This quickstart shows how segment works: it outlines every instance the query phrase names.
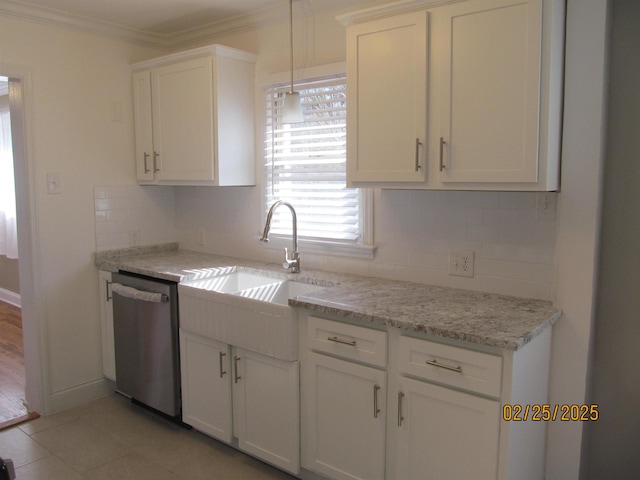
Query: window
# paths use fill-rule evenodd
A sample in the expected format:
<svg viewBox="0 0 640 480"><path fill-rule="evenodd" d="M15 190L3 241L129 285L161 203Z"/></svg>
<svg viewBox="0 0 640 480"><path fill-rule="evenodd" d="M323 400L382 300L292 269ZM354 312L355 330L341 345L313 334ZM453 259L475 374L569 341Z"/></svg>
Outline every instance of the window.
<svg viewBox="0 0 640 480"><path fill-rule="evenodd" d="M364 213L365 195L358 189L346 188L346 76L343 74L301 81L294 86L300 95L305 115L305 122L300 124L282 124L280 115L284 93L289 90L289 84L270 85L266 88L265 181L265 214L273 203L278 200L288 201L295 207L298 219L298 235L301 242L320 243L329 242L333 245L360 245L368 243L364 231ZM281 208L275 212L271 225L271 235L289 237L291 233L291 215L287 208Z"/></svg>
<svg viewBox="0 0 640 480"><path fill-rule="evenodd" d="M13 259L18 259L16 207L14 180L13 153L11 133L8 82L7 77L0 77L0 255Z"/></svg>

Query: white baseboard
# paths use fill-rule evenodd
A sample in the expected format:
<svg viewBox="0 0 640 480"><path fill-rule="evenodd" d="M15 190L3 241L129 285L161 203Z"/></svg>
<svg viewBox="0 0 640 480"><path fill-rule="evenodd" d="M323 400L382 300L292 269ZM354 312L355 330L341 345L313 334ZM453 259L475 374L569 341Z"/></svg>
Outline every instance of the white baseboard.
<svg viewBox="0 0 640 480"><path fill-rule="evenodd" d="M82 405L106 396L114 392L114 383L104 378L103 378L54 393L50 397L50 412L38 412L41 414L46 415L58 412Z"/></svg>
<svg viewBox="0 0 640 480"><path fill-rule="evenodd" d="M10 304L20 308L21 306L21 298L20 294L1 288L0 289L0 301L2 301Z"/></svg>

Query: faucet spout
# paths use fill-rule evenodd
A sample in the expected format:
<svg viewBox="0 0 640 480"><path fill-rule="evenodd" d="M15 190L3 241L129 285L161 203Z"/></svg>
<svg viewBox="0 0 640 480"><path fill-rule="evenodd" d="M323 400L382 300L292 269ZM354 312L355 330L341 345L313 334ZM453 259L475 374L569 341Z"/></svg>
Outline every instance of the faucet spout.
<svg viewBox="0 0 640 480"><path fill-rule="evenodd" d="M280 200L274 203L270 208L267 217L263 234L259 241L269 242L269 232L271 227L271 223L274 211L281 205L288 207L292 215L292 243L293 251L289 252L287 248L285 248L285 259L283 263L283 268L289 269L291 273L300 273L300 256L298 250L297 220L297 216L294 207L290 203Z"/></svg>

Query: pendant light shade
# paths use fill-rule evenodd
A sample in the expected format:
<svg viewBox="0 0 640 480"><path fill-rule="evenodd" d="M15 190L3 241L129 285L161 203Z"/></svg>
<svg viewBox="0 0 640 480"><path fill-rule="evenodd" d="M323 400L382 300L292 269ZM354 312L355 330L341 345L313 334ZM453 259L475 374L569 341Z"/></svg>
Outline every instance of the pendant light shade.
<svg viewBox="0 0 640 480"><path fill-rule="evenodd" d="M290 91L285 93L283 105L282 118L282 122L287 124L294 123L300 123L304 122L304 119L301 101L299 92Z"/></svg>
<svg viewBox="0 0 640 480"><path fill-rule="evenodd" d="M293 69L293 0L289 0L290 48L290 90L285 93L283 105L282 122L287 124L294 123L300 123L304 122L304 119L301 100L299 92L294 92Z"/></svg>

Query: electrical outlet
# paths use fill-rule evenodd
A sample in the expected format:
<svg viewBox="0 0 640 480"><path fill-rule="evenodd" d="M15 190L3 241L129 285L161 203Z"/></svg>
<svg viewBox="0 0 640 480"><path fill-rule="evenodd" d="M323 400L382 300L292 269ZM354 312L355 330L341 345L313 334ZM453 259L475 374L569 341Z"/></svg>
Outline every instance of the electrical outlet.
<svg viewBox="0 0 640 480"><path fill-rule="evenodd" d="M129 246L132 247L138 246L140 241L140 235L139 231L134 230L129 232Z"/></svg>
<svg viewBox="0 0 640 480"><path fill-rule="evenodd" d="M54 173L47 173L47 194L61 194L61 181L60 174Z"/></svg>
<svg viewBox="0 0 640 480"><path fill-rule="evenodd" d="M455 251L451 250L449 258L449 274L457 276L472 277L474 276L474 251Z"/></svg>

